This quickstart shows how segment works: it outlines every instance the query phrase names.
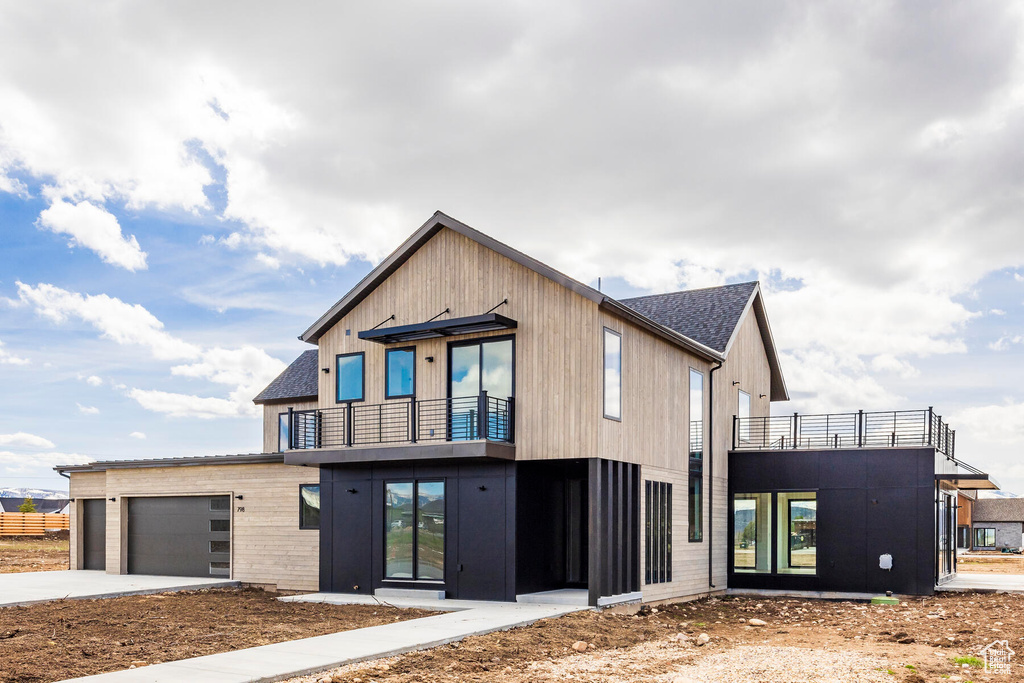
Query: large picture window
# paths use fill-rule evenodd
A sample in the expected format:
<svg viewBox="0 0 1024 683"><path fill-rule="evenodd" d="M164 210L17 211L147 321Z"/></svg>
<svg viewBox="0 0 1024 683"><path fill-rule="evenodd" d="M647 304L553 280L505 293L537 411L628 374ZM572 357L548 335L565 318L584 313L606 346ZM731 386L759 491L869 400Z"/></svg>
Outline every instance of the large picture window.
<svg viewBox="0 0 1024 683"><path fill-rule="evenodd" d="M407 481L385 483L385 579L430 580L440 581L444 579L445 519L445 483L441 481Z"/></svg>
<svg viewBox="0 0 1024 683"><path fill-rule="evenodd" d="M817 493L812 491L771 493L767 492L733 494L733 571L745 573L815 574L817 567ZM772 531L773 523L775 527L774 540ZM775 558L773 569L771 557Z"/></svg>
<svg viewBox="0 0 1024 683"><path fill-rule="evenodd" d="M816 492L781 492L777 494L778 500L778 541L777 568L779 573L798 574L814 574L816 570Z"/></svg>
<svg viewBox="0 0 1024 683"><path fill-rule="evenodd" d="M771 552L771 493L744 493L733 495L733 569L738 572L759 573L769 573Z"/></svg>
<svg viewBox="0 0 1024 683"><path fill-rule="evenodd" d="M364 355L361 351L357 353L343 354L336 357L336 383L337 388L336 397L336 402L349 402L362 401L364 397Z"/></svg>
<svg viewBox="0 0 1024 683"><path fill-rule="evenodd" d="M320 529L320 485L300 485L299 519L299 525L300 529Z"/></svg>
<svg viewBox="0 0 1024 683"><path fill-rule="evenodd" d="M398 349L387 349L386 354L386 375L385 379L387 399L410 397L415 395L415 348L400 348Z"/></svg>
<svg viewBox="0 0 1024 683"><path fill-rule="evenodd" d="M451 401L448 419L449 438L454 441L487 438L507 438L510 428L505 409L507 399L514 396L514 339L509 337L453 343L449 345L449 394ZM480 433L479 405L478 398L485 391L488 397L486 420L487 434Z"/></svg>
<svg viewBox="0 0 1024 683"><path fill-rule="evenodd" d="M621 403L621 387L622 383L621 370L621 334L604 327L604 417L620 421L622 416Z"/></svg>
<svg viewBox="0 0 1024 683"><path fill-rule="evenodd" d="M996 543L995 536L995 528L974 528L974 547L995 547Z"/></svg>

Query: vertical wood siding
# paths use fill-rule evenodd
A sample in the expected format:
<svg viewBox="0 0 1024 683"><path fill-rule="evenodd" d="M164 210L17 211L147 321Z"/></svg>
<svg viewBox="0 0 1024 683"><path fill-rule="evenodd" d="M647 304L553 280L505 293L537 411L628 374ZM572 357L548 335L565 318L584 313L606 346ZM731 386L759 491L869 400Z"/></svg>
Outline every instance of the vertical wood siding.
<svg viewBox="0 0 1024 683"><path fill-rule="evenodd" d="M317 401L275 404L263 404L263 453L278 453L278 418L280 413L287 413L289 408L296 410L309 410L317 408L318 404Z"/></svg>

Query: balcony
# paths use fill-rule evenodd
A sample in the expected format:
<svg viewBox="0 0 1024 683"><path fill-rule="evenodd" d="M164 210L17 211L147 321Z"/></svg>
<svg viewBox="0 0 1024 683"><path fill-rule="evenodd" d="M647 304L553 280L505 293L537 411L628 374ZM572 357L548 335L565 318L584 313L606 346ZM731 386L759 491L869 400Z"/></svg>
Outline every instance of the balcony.
<svg viewBox="0 0 1024 683"><path fill-rule="evenodd" d="M734 417L733 432L733 450L769 450L792 449L813 450L851 448L887 448L932 446L952 460L954 456L955 432L930 408L926 410L907 411L859 412L830 414L778 416L747 418Z"/></svg>
<svg viewBox="0 0 1024 683"><path fill-rule="evenodd" d="M491 398L484 391L479 396L390 402L378 404L351 403L333 408L289 412L289 440L291 450L323 449L444 442L487 441L514 443L514 399Z"/></svg>

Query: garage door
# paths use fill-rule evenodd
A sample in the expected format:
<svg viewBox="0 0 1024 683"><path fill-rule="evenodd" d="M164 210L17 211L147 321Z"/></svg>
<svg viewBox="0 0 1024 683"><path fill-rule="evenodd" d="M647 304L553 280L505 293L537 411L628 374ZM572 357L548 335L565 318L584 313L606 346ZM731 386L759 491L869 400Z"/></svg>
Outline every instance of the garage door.
<svg viewBox="0 0 1024 683"><path fill-rule="evenodd" d="M83 501L82 511L83 515L82 525L83 555L82 569L90 570L105 570L105 555L106 499L90 499Z"/></svg>
<svg viewBox="0 0 1024 683"><path fill-rule="evenodd" d="M164 497L129 498L128 503L128 574L210 577L208 576L230 576L230 496L179 496Z"/></svg>

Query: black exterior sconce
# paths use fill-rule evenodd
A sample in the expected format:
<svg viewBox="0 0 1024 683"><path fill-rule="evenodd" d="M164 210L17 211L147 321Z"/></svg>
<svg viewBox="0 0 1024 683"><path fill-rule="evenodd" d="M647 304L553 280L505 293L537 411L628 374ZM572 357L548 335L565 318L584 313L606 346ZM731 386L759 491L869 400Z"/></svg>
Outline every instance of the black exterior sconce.
<svg viewBox="0 0 1024 683"><path fill-rule="evenodd" d="M235 498L237 500L242 500L244 499L242 494L238 494L240 495L236 495Z"/></svg>

